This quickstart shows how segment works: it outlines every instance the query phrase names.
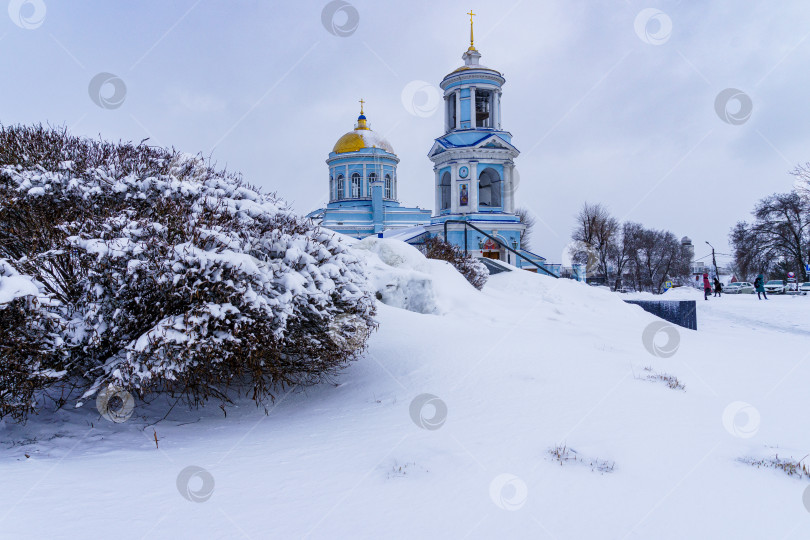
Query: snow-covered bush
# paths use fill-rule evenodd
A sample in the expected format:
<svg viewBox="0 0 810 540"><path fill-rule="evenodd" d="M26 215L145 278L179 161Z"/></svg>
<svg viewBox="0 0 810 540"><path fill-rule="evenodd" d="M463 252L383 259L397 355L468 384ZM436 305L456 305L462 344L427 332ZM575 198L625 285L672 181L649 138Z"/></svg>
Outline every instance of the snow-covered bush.
<svg viewBox="0 0 810 540"><path fill-rule="evenodd" d="M0 335L11 332L25 342L31 373L37 373L36 351L53 349L48 382L65 381L84 390L87 397L108 383L143 395L153 392L168 392L198 404L211 397L226 399L230 390L246 389L257 402L273 396L274 388L317 382L336 373L362 350L373 327L374 302L361 263L333 235L290 213L275 196L262 194L234 175L216 171L197 157L143 145L115 144L72 137L63 132L44 128L7 127L0 129L0 255L17 277L25 276L40 289L40 300L25 305L33 315L18 323L12 315L23 308L21 299L1 322ZM0 396L15 390L2 386Z"/></svg>
<svg viewBox="0 0 810 540"><path fill-rule="evenodd" d="M428 237L425 242L423 248L425 255L429 258L443 260L451 263L476 289L482 289L489 277L489 273L485 265L476 259L464 255L459 248L437 237Z"/></svg>
<svg viewBox="0 0 810 540"><path fill-rule="evenodd" d="M20 421L35 408L34 395L37 390L45 387L63 375L58 370L64 362L59 335L59 331L63 328L59 316L42 309L42 303L48 304L48 298L42 295L38 286L30 277L19 275L6 260L0 259L0 418L7 416Z"/></svg>

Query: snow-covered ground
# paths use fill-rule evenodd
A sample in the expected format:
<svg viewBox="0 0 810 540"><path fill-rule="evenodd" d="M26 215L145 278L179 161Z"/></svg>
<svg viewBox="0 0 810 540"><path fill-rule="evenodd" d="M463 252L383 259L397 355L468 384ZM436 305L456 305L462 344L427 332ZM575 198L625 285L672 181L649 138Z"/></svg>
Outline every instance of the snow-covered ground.
<svg viewBox="0 0 810 540"><path fill-rule="evenodd" d="M0 479L0 537L7 538L280 538L681 538L810 538L810 514L802 502L807 481L741 463L738 458L778 456L800 459L810 452L809 392L810 298L773 296L767 303L747 294L703 301L701 292L686 289L668 292L663 298L696 298L699 330L660 331L653 345L643 341L644 330L659 319L623 302L621 296L569 281L516 272L494 275L480 293L440 262L420 260L390 239L381 244L363 247L378 288L389 284L391 303L402 302L396 288L415 279L419 307L435 302L433 313L418 313L379 303L379 326L364 357L346 370L337 383L282 394L266 415L248 400L222 411L215 403L200 411L173 410L164 421L148 426L165 412L165 403L137 404L134 416L121 425L104 420L90 404L22 425L0 424ZM655 373L676 376L685 391L646 378ZM561 445L570 458L561 465L548 451Z"/></svg>

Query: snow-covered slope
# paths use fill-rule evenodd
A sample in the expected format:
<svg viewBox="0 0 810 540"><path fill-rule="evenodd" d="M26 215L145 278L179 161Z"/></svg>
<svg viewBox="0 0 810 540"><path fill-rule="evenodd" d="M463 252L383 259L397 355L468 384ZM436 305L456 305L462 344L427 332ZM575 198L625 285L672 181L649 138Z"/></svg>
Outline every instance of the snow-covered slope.
<svg viewBox="0 0 810 540"><path fill-rule="evenodd" d="M379 327L364 358L347 369L337 384L287 393L264 413L247 401L227 409L227 419L216 405L200 411L173 410L166 420L147 428L166 404L140 404L129 422L113 425L88 408L60 411L53 420L35 418L25 426L2 426L0 536L66 538L112 533L116 538L635 538L808 538L810 517L801 500L807 482L740 463L737 458L778 455L800 459L810 451L810 417L806 414L810 297L774 297L766 304L749 295L703 301L697 290L676 293L698 299L698 331L676 330L677 350L668 358L654 356L642 340L645 328L659 320L613 294L573 282L516 271L493 276L481 292L459 281L459 276L386 240L368 249L357 244L379 284L420 279L433 288L438 313L418 313L378 302ZM653 373L674 375L686 390L645 379ZM548 451L562 445L573 459L560 464ZM396 266L389 254L411 253Z"/></svg>

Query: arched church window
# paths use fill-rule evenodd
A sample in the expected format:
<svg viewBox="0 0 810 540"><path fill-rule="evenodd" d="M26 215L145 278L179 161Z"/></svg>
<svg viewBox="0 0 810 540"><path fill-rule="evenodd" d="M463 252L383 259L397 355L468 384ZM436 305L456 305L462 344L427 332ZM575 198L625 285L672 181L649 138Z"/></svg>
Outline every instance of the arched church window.
<svg viewBox="0 0 810 540"><path fill-rule="evenodd" d="M501 207L501 192L502 182L498 172L491 168L486 168L481 173L479 177L479 207L485 207L494 208Z"/></svg>
<svg viewBox="0 0 810 540"><path fill-rule="evenodd" d="M441 177L440 188L441 210L449 209L451 205L450 201L451 181L451 177L449 172L445 172Z"/></svg>
<svg viewBox="0 0 810 540"><path fill-rule="evenodd" d="M361 175L358 173L353 173L351 177L351 198L359 198L361 191Z"/></svg>
<svg viewBox="0 0 810 540"><path fill-rule="evenodd" d="M391 176L389 175L385 175L384 188L385 189L384 193L384 197L387 199L392 199L392 183Z"/></svg>
<svg viewBox="0 0 810 540"><path fill-rule="evenodd" d="M493 95L492 91L476 89L475 98L476 120L476 127L492 127L492 99Z"/></svg>
<svg viewBox="0 0 810 540"><path fill-rule="evenodd" d="M329 197L330 203L335 197L334 187L335 188L334 182L334 178L330 175L329 182Z"/></svg>
<svg viewBox="0 0 810 540"><path fill-rule="evenodd" d="M450 130L455 129L457 120L456 94L454 92L445 98L446 104L447 123Z"/></svg>
<svg viewBox="0 0 810 540"><path fill-rule="evenodd" d="M367 192L366 196L371 198L372 187L372 183L376 181L377 179L377 174L373 172L368 175Z"/></svg>
<svg viewBox="0 0 810 540"><path fill-rule="evenodd" d="M342 175L338 175L337 180L337 193L336 198L339 199L343 199L344 197L344 176Z"/></svg>

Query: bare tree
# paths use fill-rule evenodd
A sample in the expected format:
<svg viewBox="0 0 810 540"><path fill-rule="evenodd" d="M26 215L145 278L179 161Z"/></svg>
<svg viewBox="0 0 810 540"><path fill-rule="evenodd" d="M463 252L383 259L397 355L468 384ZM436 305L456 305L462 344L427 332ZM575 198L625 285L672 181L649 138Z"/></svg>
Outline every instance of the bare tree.
<svg viewBox="0 0 810 540"><path fill-rule="evenodd" d="M633 255L632 250L632 241L627 241L632 239L634 235L634 231L643 227L639 224L629 222L622 224L614 242L609 246L608 256L610 264L616 273L614 285L614 289L619 291L623 286L623 278L625 271L629 264Z"/></svg>
<svg viewBox="0 0 810 540"><path fill-rule="evenodd" d="M810 199L810 162L798 166L790 173L796 178L796 184L795 189L801 197L802 197L806 200Z"/></svg>
<svg viewBox="0 0 810 540"><path fill-rule="evenodd" d="M745 222L738 222L732 230L729 236L731 245L733 250L735 274L740 280L753 282L754 277L759 273L768 274L774 269L769 267L768 258L763 256L763 252L758 245L757 238L752 226Z"/></svg>
<svg viewBox="0 0 810 540"><path fill-rule="evenodd" d="M772 195L761 200L756 206L753 213L754 223L739 222L730 233L730 240L734 250L735 264L747 277L755 273L759 273L797 271L803 281L807 281L809 275L805 269L810 259L810 198L804 197L797 191Z"/></svg>
<svg viewBox="0 0 810 540"><path fill-rule="evenodd" d="M609 282L610 278L609 273L610 269L609 260L611 252L615 249L619 227L618 221L612 217L607 209L600 204L591 205L586 202L577 216L577 225L572 235L572 239L580 245L580 259L584 251L589 259L586 263L590 266L592 255L596 260L598 270Z"/></svg>
<svg viewBox="0 0 810 540"><path fill-rule="evenodd" d="M530 249L530 244L534 227L537 221L535 216L526 208L518 208L514 211L521 223L525 225L526 227L521 237L520 248L529 251Z"/></svg>
<svg viewBox="0 0 810 540"><path fill-rule="evenodd" d="M596 261L595 265L610 285L612 274L616 273L612 284L615 289L620 289L625 279L637 290L644 290L661 294L664 282L671 280L685 281L688 276L692 253L688 246L683 245L671 231L647 229L642 224L631 222L621 223L609 214L606 208L599 204L592 205L585 203L577 215L577 225L571 237L581 249L574 261L581 262L583 254L592 255Z"/></svg>

